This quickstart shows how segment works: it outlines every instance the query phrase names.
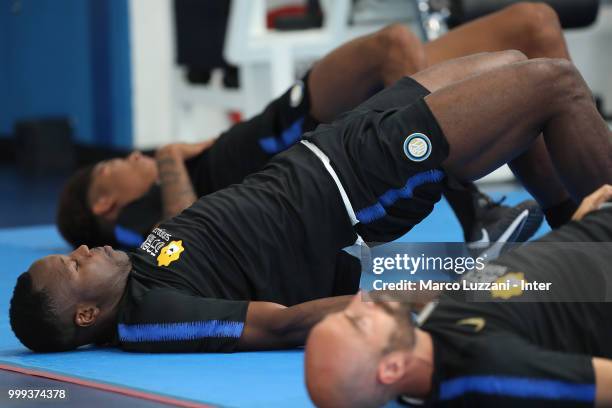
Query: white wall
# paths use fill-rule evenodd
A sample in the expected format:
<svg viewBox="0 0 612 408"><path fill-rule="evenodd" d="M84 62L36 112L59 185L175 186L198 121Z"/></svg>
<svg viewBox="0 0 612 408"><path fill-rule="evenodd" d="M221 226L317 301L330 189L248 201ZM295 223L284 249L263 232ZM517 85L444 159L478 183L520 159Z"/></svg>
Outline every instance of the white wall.
<svg viewBox="0 0 612 408"><path fill-rule="evenodd" d="M215 137L230 125L226 112L205 106L181 107L176 105L177 82L184 72L175 64L175 41L173 7L171 0L130 0L130 30L133 95L133 139L135 148L145 149L176 141L199 141Z"/></svg>
<svg viewBox="0 0 612 408"><path fill-rule="evenodd" d="M133 110L133 133L134 147L143 148L153 147L171 141L175 132L172 76L173 72L174 52L174 35L172 21L172 3L168 0L130 0L130 35L132 58Z"/></svg>
<svg viewBox="0 0 612 408"><path fill-rule="evenodd" d="M612 113L612 4L608 3L606 6L602 6L601 10L595 25L586 29L566 31L566 36L570 53L576 65L591 88L597 94L603 95L607 103L605 107L608 114Z"/></svg>

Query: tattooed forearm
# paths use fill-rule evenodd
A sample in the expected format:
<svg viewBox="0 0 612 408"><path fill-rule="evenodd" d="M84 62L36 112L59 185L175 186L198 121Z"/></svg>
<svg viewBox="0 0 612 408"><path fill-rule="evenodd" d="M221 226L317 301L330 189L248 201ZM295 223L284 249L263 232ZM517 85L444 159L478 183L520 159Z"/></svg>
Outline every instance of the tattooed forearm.
<svg viewBox="0 0 612 408"><path fill-rule="evenodd" d="M162 194L163 214L165 220L176 215L196 201L196 195L187 172L183 159L171 149L162 148L157 152L156 157Z"/></svg>

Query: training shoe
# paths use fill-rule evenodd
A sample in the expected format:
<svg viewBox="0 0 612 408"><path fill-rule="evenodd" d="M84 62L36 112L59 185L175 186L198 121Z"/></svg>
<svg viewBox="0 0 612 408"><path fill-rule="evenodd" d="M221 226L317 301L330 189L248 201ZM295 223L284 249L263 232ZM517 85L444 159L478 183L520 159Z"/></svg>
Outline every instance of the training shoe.
<svg viewBox="0 0 612 408"><path fill-rule="evenodd" d="M471 232L466 240L468 248L472 251L479 252L487 249L496 243L524 242L533 236L542 224L544 217L543 213L538 204L532 200L526 200L513 207L502 205L505 198L495 201L483 193L479 193L475 201L476 209L476 219Z"/></svg>

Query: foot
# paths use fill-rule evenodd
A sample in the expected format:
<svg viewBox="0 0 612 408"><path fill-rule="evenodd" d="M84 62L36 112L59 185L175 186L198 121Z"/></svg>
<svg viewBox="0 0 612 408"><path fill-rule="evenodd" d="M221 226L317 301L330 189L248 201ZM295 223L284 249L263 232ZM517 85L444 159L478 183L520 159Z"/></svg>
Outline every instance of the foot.
<svg viewBox="0 0 612 408"><path fill-rule="evenodd" d="M470 232L466 237L468 248L475 251L481 251L486 249L496 242L524 242L533 236L542 224L544 216L538 204L532 200L526 200L513 207L502 205L505 197L498 201L493 200L485 194L479 193L475 200L476 210L476 220Z"/></svg>

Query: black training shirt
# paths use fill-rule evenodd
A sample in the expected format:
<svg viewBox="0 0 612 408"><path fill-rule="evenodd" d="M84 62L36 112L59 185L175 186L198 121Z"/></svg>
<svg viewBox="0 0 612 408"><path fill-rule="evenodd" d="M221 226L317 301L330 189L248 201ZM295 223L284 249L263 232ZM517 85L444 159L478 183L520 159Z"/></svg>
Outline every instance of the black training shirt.
<svg viewBox="0 0 612 408"><path fill-rule="evenodd" d="M118 342L123 349L135 351L164 352L233 351L241 334L249 301L269 301L289 306L315 299L357 291L360 269L342 267L344 263L338 256L339 249L354 242L355 236L335 184L317 157L302 145L280 154L262 171L246 178L244 182L201 198L192 206L154 230L131 258L133 266L119 314Z"/></svg>
<svg viewBox="0 0 612 408"><path fill-rule="evenodd" d="M530 282L552 282L551 291L536 294L514 289L507 291L491 291L476 301L464 292L446 292L421 328L431 334L434 345L434 363L433 392L425 405L440 407L593 407L595 395L595 379L591 360L593 356L612 358L612 303L603 302L610 291L612 272L609 267L612 251L612 210L602 210L588 216L580 223L571 223L532 244L528 244L506 254L482 271L469 273L464 279L471 282L502 282L508 279ZM568 301L574 296L580 301ZM529 295L531 302L523 302ZM560 303L554 299L569 300Z"/></svg>

